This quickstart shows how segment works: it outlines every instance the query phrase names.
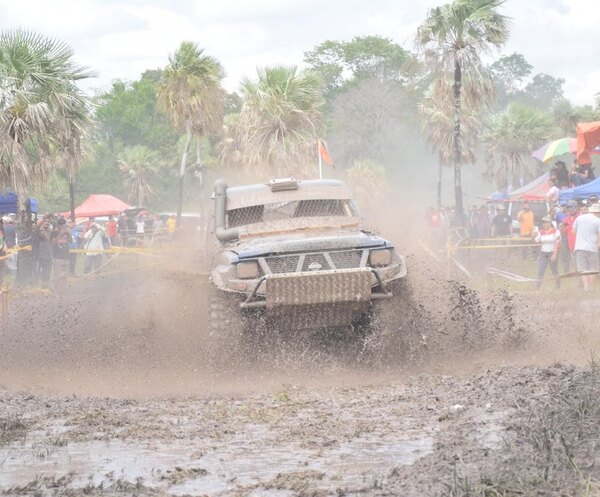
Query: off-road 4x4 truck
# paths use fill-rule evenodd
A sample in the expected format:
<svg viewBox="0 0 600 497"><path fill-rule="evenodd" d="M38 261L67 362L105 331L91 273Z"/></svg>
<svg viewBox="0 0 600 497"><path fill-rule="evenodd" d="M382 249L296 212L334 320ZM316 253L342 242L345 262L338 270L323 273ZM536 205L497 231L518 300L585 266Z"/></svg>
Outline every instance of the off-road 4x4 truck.
<svg viewBox="0 0 600 497"><path fill-rule="evenodd" d="M223 180L217 181L214 188L214 234L219 244L211 269L212 281L210 311L211 328L215 332L236 330L242 332L244 328L257 326L253 319L258 318L269 326L278 326L280 330L304 330L350 326L367 318L381 305L394 306L394 297L402 299L402 283L407 273L404 256L398 254L390 242L361 228L359 216L351 191L343 182L335 180L312 180L300 181L290 178L246 186L228 187Z"/></svg>

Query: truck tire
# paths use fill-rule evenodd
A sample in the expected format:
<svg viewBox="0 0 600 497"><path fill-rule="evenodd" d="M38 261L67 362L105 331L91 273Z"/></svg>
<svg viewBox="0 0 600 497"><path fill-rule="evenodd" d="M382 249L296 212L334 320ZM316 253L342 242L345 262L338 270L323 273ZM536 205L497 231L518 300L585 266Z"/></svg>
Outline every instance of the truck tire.
<svg viewBox="0 0 600 497"><path fill-rule="evenodd" d="M236 295L221 291L211 286L209 291L208 306L208 317L209 345L211 352L212 362L219 367L226 368L234 364L236 359L240 353L241 340L246 328L245 318L239 306L241 299Z"/></svg>

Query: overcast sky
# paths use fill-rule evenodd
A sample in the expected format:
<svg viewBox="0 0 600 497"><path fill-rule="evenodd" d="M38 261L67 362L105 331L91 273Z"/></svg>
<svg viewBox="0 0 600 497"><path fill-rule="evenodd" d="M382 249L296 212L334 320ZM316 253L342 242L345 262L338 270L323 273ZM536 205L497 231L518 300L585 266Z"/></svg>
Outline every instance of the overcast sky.
<svg viewBox="0 0 600 497"><path fill-rule="evenodd" d="M221 61L228 75L224 85L230 90L236 89L242 76L255 76L255 67L277 63L301 64L304 52L327 39L348 40L355 36L376 34L391 38L409 50L417 27L423 21L429 8L442 4L443 0L182 0L0 0L0 26L2 30L20 27L35 30L67 42L74 48L77 61L96 70L99 75L92 84L92 88L108 88L112 79L134 80L146 69L164 67L168 57L183 40L193 40ZM534 72L543 72L566 79L565 95L576 104L592 104L596 93L600 92L600 0L508 0L501 10L513 19L510 39L501 54L520 52L534 67Z"/></svg>

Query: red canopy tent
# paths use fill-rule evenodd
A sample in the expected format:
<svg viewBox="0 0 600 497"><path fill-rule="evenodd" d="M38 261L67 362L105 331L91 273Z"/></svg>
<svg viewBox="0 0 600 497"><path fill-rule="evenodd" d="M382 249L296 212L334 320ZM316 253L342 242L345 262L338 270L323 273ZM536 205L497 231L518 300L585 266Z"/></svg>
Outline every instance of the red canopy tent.
<svg viewBox="0 0 600 497"><path fill-rule="evenodd" d="M591 159L590 155L599 144L600 146L600 122L593 122L591 123L580 123L576 125L577 135L577 160L579 164L587 164L591 163Z"/></svg>
<svg viewBox="0 0 600 497"><path fill-rule="evenodd" d="M131 206L111 195L105 194L92 194L81 204L75 209L75 218L96 217L101 216L116 215L126 210L131 208ZM71 215L68 212L64 215Z"/></svg>

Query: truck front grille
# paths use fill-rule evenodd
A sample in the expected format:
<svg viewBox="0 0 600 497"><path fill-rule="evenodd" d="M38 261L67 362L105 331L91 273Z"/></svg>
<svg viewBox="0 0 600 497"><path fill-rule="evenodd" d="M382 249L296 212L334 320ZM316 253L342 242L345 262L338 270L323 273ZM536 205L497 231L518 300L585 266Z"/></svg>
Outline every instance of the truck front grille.
<svg viewBox="0 0 600 497"><path fill-rule="evenodd" d="M350 269L363 267L362 260L363 250L348 250L346 251L340 251L317 253L310 253L303 255L275 256L265 258L265 261L269 268L272 274L291 273L300 271L305 272L316 270ZM302 258L302 263L300 269L298 267Z"/></svg>

